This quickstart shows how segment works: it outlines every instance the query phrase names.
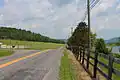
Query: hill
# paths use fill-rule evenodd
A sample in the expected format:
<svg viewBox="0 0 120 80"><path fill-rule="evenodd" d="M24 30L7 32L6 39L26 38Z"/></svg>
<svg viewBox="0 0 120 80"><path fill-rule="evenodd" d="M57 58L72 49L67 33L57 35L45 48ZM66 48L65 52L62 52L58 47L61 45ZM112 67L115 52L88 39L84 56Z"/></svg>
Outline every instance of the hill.
<svg viewBox="0 0 120 80"><path fill-rule="evenodd" d="M13 28L7 27L0 27L0 39L9 39L16 40L29 41L33 41L42 42L46 42L59 43L64 43L64 41L63 40L53 39L46 36L44 36L40 34L29 31L24 30L20 29Z"/></svg>
<svg viewBox="0 0 120 80"><path fill-rule="evenodd" d="M104 41L108 44L112 43L116 43L120 42L120 37L117 37L107 40Z"/></svg>

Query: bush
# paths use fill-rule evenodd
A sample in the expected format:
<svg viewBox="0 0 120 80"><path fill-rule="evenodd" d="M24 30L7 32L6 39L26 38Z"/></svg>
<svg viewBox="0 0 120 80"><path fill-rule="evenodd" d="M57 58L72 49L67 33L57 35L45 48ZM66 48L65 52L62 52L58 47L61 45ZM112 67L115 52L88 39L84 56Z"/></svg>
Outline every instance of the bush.
<svg viewBox="0 0 120 80"><path fill-rule="evenodd" d="M113 56L117 58L120 58L120 54L114 53L113 52Z"/></svg>
<svg viewBox="0 0 120 80"><path fill-rule="evenodd" d="M97 39L96 44L96 50L100 53L109 54L110 53L108 49L107 47L106 49L106 45L104 39L100 38L101 39Z"/></svg>

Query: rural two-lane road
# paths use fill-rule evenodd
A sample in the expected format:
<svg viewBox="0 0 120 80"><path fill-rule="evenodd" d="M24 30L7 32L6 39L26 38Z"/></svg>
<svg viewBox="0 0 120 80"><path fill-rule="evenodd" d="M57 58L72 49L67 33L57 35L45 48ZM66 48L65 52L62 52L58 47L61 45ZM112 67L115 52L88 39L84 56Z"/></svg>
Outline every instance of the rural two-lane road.
<svg viewBox="0 0 120 80"><path fill-rule="evenodd" d="M59 71L59 67L62 54L62 48L59 49L46 51L42 52L38 51L30 51L26 52L22 51L18 51L14 54L10 56L2 58L0 58L0 80L58 80L59 76L58 77Z"/></svg>

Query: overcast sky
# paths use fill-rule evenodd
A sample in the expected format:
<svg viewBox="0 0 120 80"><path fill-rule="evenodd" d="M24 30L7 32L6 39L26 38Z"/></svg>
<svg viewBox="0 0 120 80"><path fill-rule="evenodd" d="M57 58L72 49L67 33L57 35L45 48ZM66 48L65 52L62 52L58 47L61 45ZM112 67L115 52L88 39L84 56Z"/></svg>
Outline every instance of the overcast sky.
<svg viewBox="0 0 120 80"><path fill-rule="evenodd" d="M77 24L81 21L84 15L86 7L86 0L0 0L0 26L10 26L18 28L20 28L33 31L34 32L46 35L50 37L55 38L62 39L67 38L70 33L70 28L73 27L75 28ZM97 33L97 36L105 39L109 39L111 38L120 36L120 0L100 0L100 1L91 11L91 23L92 31Z"/></svg>

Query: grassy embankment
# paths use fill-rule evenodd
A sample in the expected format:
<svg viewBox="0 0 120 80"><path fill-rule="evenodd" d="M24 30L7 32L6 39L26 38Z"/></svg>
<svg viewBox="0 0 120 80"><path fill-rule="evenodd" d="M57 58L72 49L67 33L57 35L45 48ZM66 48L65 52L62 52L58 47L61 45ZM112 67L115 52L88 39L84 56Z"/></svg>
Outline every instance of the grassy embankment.
<svg viewBox="0 0 120 80"><path fill-rule="evenodd" d="M39 42L25 41L11 40L12 41L8 40L0 40L0 42L2 42L4 44L8 45L12 44L13 45L18 45L16 46L21 45L22 45L30 47L30 48L27 49L39 50L52 49L58 48L62 46L64 46L64 44L48 43L43 42ZM0 56L7 56L11 54L12 53L8 50L0 50Z"/></svg>
<svg viewBox="0 0 120 80"><path fill-rule="evenodd" d="M61 60L60 70L59 73L59 77L60 79L58 80L76 80L75 70L73 69L74 67L70 61L69 57L68 59L68 54L67 50L64 50L63 54L64 52L64 55Z"/></svg>

